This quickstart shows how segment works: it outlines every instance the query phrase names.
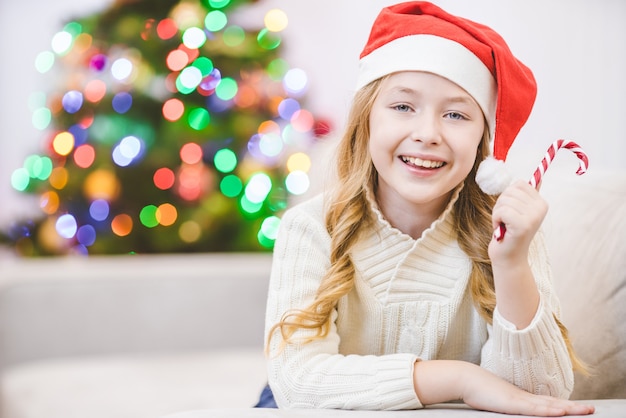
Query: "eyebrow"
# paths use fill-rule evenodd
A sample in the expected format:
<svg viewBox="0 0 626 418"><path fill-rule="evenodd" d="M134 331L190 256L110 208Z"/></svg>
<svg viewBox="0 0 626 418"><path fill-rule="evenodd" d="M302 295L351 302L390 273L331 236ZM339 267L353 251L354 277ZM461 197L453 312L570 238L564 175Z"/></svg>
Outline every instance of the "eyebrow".
<svg viewBox="0 0 626 418"><path fill-rule="evenodd" d="M409 87L403 86L394 86L388 90L386 94L404 94L420 96L420 92ZM468 94L461 96L454 96L443 99L445 103L449 103L456 104L454 103L467 104L476 104L475 100Z"/></svg>

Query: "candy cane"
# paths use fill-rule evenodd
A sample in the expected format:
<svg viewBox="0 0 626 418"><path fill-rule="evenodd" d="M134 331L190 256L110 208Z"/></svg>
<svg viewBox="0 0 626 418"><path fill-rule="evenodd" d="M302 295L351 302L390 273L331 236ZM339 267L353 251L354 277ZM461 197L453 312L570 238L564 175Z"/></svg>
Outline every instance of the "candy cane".
<svg viewBox="0 0 626 418"><path fill-rule="evenodd" d="M582 175L587 171L588 165L588 157L579 145L572 141L560 139L552 143L541 162L541 163L534 172L533 175L529 181L529 184L535 188L538 189L543 176L554 159L558 150L565 148L573 152L578 157L579 165L576 175ZM501 241L504 237L506 229L505 225L501 223L494 233L494 236L497 241Z"/></svg>

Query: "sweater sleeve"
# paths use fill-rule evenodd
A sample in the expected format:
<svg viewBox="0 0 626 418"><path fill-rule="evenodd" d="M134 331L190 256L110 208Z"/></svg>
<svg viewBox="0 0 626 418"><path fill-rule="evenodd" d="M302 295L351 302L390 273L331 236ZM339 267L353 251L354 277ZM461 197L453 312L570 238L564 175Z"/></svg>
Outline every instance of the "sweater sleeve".
<svg viewBox="0 0 626 418"><path fill-rule="evenodd" d="M413 389L413 368L417 357L411 354L396 354L379 356L367 355L341 354L339 348L340 339L335 322L337 315L336 309L332 314L331 326L327 336L307 343L283 344L280 333L275 331L268 346L268 380L279 408L321 408L383 410L414 409L422 407ZM330 239L322 221L320 198L312 214L298 206L287 211L283 217L275 245L266 316L266 335L288 310L305 308L313 301L321 279L329 267L329 251ZM312 331L298 330L294 336L299 339L313 335Z"/></svg>
<svg viewBox="0 0 626 418"><path fill-rule="evenodd" d="M481 365L494 373L528 392L564 398L568 398L573 389L574 380L572 364L564 339L555 318L560 316L560 304L552 286L551 272L546 248L540 231L534 240L529 253L530 266L540 293L540 302L535 316L530 325L524 329L518 330L500 315L496 306L493 318L493 324L488 327L489 338L483 347L481 355Z"/></svg>

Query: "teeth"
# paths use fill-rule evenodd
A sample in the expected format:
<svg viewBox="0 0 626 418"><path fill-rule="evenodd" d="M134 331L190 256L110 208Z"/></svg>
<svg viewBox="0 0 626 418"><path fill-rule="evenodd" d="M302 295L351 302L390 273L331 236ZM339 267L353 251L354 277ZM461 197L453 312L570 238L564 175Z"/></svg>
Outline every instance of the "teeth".
<svg viewBox="0 0 626 418"><path fill-rule="evenodd" d="M402 160L407 163L409 163L413 165L422 167L427 168L438 168L444 165L444 161L439 161L423 160L419 158L412 157L406 156L402 156Z"/></svg>

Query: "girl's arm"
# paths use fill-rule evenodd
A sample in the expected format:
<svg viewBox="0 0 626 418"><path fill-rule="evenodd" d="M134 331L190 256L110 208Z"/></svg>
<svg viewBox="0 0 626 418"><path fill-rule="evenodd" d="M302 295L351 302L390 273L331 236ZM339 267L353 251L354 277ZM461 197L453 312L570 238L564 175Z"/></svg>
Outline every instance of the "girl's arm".
<svg viewBox="0 0 626 418"><path fill-rule="evenodd" d="M534 395L518 388L480 367L467 362L447 360L433 360L415 362L414 373L414 383L416 394L424 405L440 403L455 400L462 400L472 408L508 414L539 416L585 415L594 413L595 408L591 405L581 404L566 400L546 396Z"/></svg>
<svg viewBox="0 0 626 418"><path fill-rule="evenodd" d="M540 297L536 282L529 264L529 250L531 243L547 213L547 205L534 188L525 182L519 181L508 187L499 197L493 211L493 226L494 230L503 222L507 229L506 235L500 242L493 238L489 248L489 254L492 264L498 312L518 329L523 329L528 326L536 315Z"/></svg>
<svg viewBox="0 0 626 418"><path fill-rule="evenodd" d="M526 183L519 181L507 188L497 201L493 211L493 229L502 222L506 224L507 232L502 241L491 240L489 254L492 262L496 295L496 307L493 317L493 324L488 327L489 337L481 352L481 366L496 375L531 393L567 398L573 389L573 378L572 363L563 336L555 318L560 314L559 302L552 287L548 256L539 227L547 211L547 206L536 190Z"/></svg>

